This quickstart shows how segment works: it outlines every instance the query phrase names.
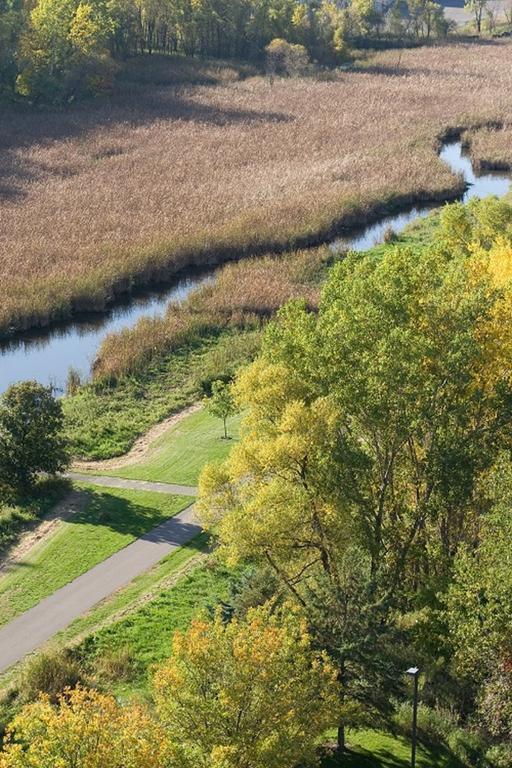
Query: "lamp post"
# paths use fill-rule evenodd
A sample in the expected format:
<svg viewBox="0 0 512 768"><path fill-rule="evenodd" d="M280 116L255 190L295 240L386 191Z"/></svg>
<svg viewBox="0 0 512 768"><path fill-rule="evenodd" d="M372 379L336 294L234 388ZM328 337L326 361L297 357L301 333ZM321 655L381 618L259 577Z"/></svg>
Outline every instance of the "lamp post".
<svg viewBox="0 0 512 768"><path fill-rule="evenodd" d="M414 685L413 704L412 731L411 768L416 768L417 729L417 720L418 698L419 668L415 667L410 667L406 673L413 678Z"/></svg>

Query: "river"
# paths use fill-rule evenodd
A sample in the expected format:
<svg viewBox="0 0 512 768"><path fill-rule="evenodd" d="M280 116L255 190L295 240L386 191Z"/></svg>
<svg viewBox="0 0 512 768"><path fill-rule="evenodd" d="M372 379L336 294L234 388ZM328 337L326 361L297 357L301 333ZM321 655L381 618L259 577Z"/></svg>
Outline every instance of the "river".
<svg viewBox="0 0 512 768"><path fill-rule="evenodd" d="M139 318L163 313L169 302L183 301L190 292L214 276L210 273L184 277L158 291L149 291L127 298L125 302L116 304L105 314L93 315L47 329L26 333L5 343L0 349L0 393L12 383L27 379L35 379L44 384L52 384L57 391L63 391L70 366L87 378L91 365L99 345L107 334L133 325ZM504 196L510 188L511 179L508 174L500 173L475 174L470 159L464 154L460 141L445 143L439 155L454 173L462 173L468 186L463 198L465 202L473 197ZM377 222L353 232L347 237L337 239L331 246L340 249L366 250L381 241L386 231L390 229L399 234L410 222L427 215L433 208L429 206L414 207L402 213L384 217Z"/></svg>

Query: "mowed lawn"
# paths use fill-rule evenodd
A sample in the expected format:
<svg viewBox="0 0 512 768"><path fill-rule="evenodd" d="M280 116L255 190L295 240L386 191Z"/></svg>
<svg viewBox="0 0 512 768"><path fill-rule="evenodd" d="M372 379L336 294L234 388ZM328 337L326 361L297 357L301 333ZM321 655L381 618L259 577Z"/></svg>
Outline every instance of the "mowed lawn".
<svg viewBox="0 0 512 768"><path fill-rule="evenodd" d="M108 657L123 650L129 655L131 670L122 680L113 680L115 691L129 696L134 691L148 695L154 666L170 657L173 632L186 630L195 616L203 614L207 615L224 601L228 600L235 573L224 566L212 567L207 564L202 564L181 579L171 588L162 590L159 595L110 625L100 629L85 639L79 650L79 655L91 663L93 667L95 662Z"/></svg>
<svg viewBox="0 0 512 768"><path fill-rule="evenodd" d="M411 759L411 745L409 740L378 731L367 730L365 731L349 732L347 740L350 750L341 758L334 757L323 759L321 768L409 768ZM419 744L417 755L417 768L462 768L462 764L444 747L431 749Z"/></svg>
<svg viewBox="0 0 512 768"><path fill-rule="evenodd" d="M193 486L197 484L200 472L206 463L222 461L239 438L240 414L228 419L228 440L223 439L223 426L221 420L210 415L205 409L201 409L182 420L152 444L146 457L139 463L105 471L101 474L132 479L177 483Z"/></svg>
<svg viewBox="0 0 512 768"><path fill-rule="evenodd" d="M50 538L32 548L25 558L9 573L0 578L0 625L4 624L20 613L26 610L156 526L191 504L191 497L171 496L158 493L141 492L119 489L105 491L85 485L80 487L87 496L83 510L70 520L62 522Z"/></svg>

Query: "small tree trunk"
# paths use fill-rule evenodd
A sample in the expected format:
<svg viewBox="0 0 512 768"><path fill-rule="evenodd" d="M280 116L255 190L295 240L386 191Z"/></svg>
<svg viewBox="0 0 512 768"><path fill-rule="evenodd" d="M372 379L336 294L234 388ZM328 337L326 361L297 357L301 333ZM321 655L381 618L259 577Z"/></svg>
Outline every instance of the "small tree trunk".
<svg viewBox="0 0 512 768"><path fill-rule="evenodd" d="M337 731L337 750L339 754L343 754L345 751L345 727L343 723L339 723Z"/></svg>
<svg viewBox="0 0 512 768"><path fill-rule="evenodd" d="M227 418L225 417L223 418L224 428L224 438L227 439L228 439L227 426Z"/></svg>

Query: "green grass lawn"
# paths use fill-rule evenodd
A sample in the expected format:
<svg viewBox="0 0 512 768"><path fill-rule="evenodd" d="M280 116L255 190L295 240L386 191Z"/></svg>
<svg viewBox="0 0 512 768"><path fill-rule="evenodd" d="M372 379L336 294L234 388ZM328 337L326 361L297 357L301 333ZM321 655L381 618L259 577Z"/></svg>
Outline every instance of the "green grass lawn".
<svg viewBox="0 0 512 768"><path fill-rule="evenodd" d="M32 548L26 558L12 571L0 579L0 625L5 623L130 543L166 519L174 515L191 503L191 498L120 489L101 491L91 486L80 486L88 496L85 508L70 521L62 522L50 539Z"/></svg>
<svg viewBox="0 0 512 768"><path fill-rule="evenodd" d="M243 332L234 329L213 337L206 337L184 348L152 360L138 373L125 377L114 384L95 382L85 386L75 395L64 397L62 401L65 414L66 431L73 456L88 459L102 459L125 454L138 437L173 413L178 412L202 397L213 380L234 375L239 366L250 362L258 350L261 336L260 332L252 330Z"/></svg>
<svg viewBox="0 0 512 768"><path fill-rule="evenodd" d="M182 547L173 551L151 569L135 578L131 583L113 594L94 607L85 615L78 618L52 640L52 644L73 644L87 636L116 622L138 608L142 603L146 605L165 590L174 589L179 580L194 568L199 567L207 555L209 543L209 535L203 532Z"/></svg>
<svg viewBox="0 0 512 768"><path fill-rule="evenodd" d="M88 636L77 649L78 656L93 668L103 658L121 650L127 650L132 664L132 670L128 680L113 681L113 688L117 694L129 695L134 692L148 692L153 666L170 656L172 635L177 629L185 630L193 618L204 610L212 612L220 601L227 599L230 585L236 573L222 566L214 567L207 562L202 564L180 579L175 584L124 617Z"/></svg>
<svg viewBox="0 0 512 768"><path fill-rule="evenodd" d="M147 456L142 462L103 473L109 475L133 479L180 483L187 485L196 485L202 467L208 462L225 459L232 446L238 441L241 416L237 415L228 419L228 432L230 439L224 440L222 421L210 415L205 409L201 409L182 420L153 443Z"/></svg>
<svg viewBox="0 0 512 768"><path fill-rule="evenodd" d="M409 740L381 732L369 730L365 731L349 732L347 740L349 747L348 753L341 758L333 757L322 760L322 768L409 768L411 757L411 745ZM433 750L419 744L417 755L417 768L462 768L461 763L443 747Z"/></svg>

